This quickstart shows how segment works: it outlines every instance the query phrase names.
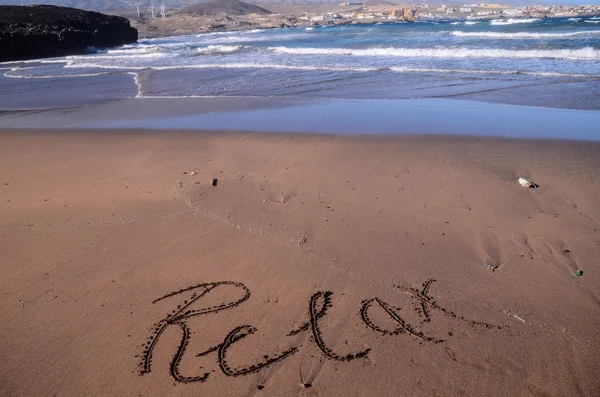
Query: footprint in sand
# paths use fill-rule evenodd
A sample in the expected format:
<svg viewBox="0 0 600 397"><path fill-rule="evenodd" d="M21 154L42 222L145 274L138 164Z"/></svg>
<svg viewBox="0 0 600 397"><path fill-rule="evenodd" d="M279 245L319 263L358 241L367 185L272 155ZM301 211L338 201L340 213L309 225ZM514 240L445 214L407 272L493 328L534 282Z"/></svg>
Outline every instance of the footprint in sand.
<svg viewBox="0 0 600 397"><path fill-rule="evenodd" d="M527 234L523 233L513 234L512 238L515 252L519 254L520 257L532 260L536 257L537 253L530 244L530 240Z"/></svg>
<svg viewBox="0 0 600 397"><path fill-rule="evenodd" d="M566 271L574 275L579 269L577 262L574 259L571 251L563 240L559 239L552 240L544 239L544 245L548 253L544 260L548 263L552 264L562 271ZM545 259L549 256L549 260Z"/></svg>
<svg viewBox="0 0 600 397"><path fill-rule="evenodd" d="M483 264L489 264L493 266L497 266L499 269L502 265L502 260L501 247L495 232L488 228L479 233L478 239L480 240L478 246L479 256Z"/></svg>

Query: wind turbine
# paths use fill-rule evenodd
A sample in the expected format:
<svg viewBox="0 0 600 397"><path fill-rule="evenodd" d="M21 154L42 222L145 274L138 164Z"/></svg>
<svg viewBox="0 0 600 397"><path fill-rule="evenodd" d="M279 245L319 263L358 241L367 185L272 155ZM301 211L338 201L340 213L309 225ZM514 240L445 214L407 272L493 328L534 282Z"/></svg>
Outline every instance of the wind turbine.
<svg viewBox="0 0 600 397"><path fill-rule="evenodd" d="M164 2L161 1L160 10L162 18L164 19L166 18L165 13L165 7Z"/></svg>
<svg viewBox="0 0 600 397"><path fill-rule="evenodd" d="M154 11L154 7L153 0L151 0L151 11L152 17L154 20L155 16Z"/></svg>

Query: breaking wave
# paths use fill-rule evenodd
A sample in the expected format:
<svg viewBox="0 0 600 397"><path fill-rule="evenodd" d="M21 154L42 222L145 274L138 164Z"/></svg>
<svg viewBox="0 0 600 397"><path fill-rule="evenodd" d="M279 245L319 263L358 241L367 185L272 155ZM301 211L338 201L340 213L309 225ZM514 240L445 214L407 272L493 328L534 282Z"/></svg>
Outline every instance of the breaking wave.
<svg viewBox="0 0 600 397"><path fill-rule="evenodd" d="M311 66L266 63L244 62L238 63L225 63L186 65L157 66L138 68L133 68L139 70L144 69L149 70L164 71L188 69L270 69L288 70L309 71L355 72L357 73L378 72L413 73L447 73L470 74L524 75L556 77L600 77L600 75L593 75L547 72L538 72L514 70L493 70L428 68L412 67L358 67L324 66L319 65ZM125 69L122 67L110 66L98 64L86 63L77 65L67 65L66 68L87 68L110 69Z"/></svg>
<svg viewBox="0 0 600 397"><path fill-rule="evenodd" d="M456 22L452 22L451 25L461 25L459 24L468 25L473 25L481 23L480 21L458 21Z"/></svg>
<svg viewBox="0 0 600 397"><path fill-rule="evenodd" d="M156 45L142 45L132 48L127 48L108 50L105 54L116 54L131 55L144 54L155 53L159 53L164 51L163 47Z"/></svg>
<svg viewBox="0 0 600 397"><path fill-rule="evenodd" d="M511 75L529 75L534 76L557 77L600 77L600 75L596 76L592 75L546 72L536 72L512 70L480 70L458 69L423 68L397 67L392 67L388 70L395 72L402 72L406 73L410 72L421 73L449 73L472 74L488 74Z"/></svg>
<svg viewBox="0 0 600 397"><path fill-rule="evenodd" d="M578 49L529 50L491 49L456 48L396 48L392 47L384 48L359 49L343 48L301 48L279 47L269 47L269 49L278 53L304 55L337 55L376 57L418 57L441 58L548 58L578 60L600 60L600 50L589 47Z"/></svg>
<svg viewBox="0 0 600 397"><path fill-rule="evenodd" d="M64 68L96 68L101 69L120 70L124 71L133 70L137 70L150 69L146 66L131 66L109 65L99 63L85 62L77 62L73 60L69 60L64 66Z"/></svg>
<svg viewBox="0 0 600 397"><path fill-rule="evenodd" d="M553 38L563 38L584 35L600 34L600 30L589 30L585 31L569 32L557 33L544 33L522 32L509 33L507 32L471 32L455 31L451 32L452 35L462 37L486 37L498 39L522 39Z"/></svg>
<svg viewBox="0 0 600 397"><path fill-rule="evenodd" d="M508 25L522 23L531 23L536 22L540 20L539 18L530 18L514 19L510 18L512 19L500 20L492 20L490 21L490 25Z"/></svg>
<svg viewBox="0 0 600 397"><path fill-rule="evenodd" d="M201 37L203 44L211 44L209 45L236 43L256 42L271 41L279 41L292 40L304 37L304 33L293 33L291 34L287 34L267 35L269 34L255 35L257 34L242 36L238 35L224 36L213 36Z"/></svg>
<svg viewBox="0 0 600 397"><path fill-rule="evenodd" d="M250 62L246 63L240 63L210 64L184 66L184 68L196 69L219 68L251 69L281 69L294 70L317 71L357 72L370 72L384 70L381 68L359 67L312 66L300 65L272 64L254 63ZM161 70L167 70L181 68L177 66L166 66L164 67L157 67L152 69Z"/></svg>
<svg viewBox="0 0 600 397"><path fill-rule="evenodd" d="M159 53L146 53L128 54L130 55L123 54L119 55L105 54L99 56L97 55L78 55L64 57L67 61L88 60L116 60L123 59L127 60L138 59L150 58L151 59L155 58L159 58L168 56L168 54L157 52Z"/></svg>
<svg viewBox="0 0 600 397"><path fill-rule="evenodd" d="M25 64L37 64L37 63L41 64L66 63L65 58L53 58L51 59L42 59L24 60L8 61L4 62L0 62L0 65L4 65Z"/></svg>
<svg viewBox="0 0 600 397"><path fill-rule="evenodd" d="M212 55L232 53L239 51L246 47L239 45L233 45L235 46L227 45L210 45L207 47L197 48L197 55Z"/></svg>
<svg viewBox="0 0 600 397"><path fill-rule="evenodd" d="M88 77L92 77L108 75L113 74L109 72L101 73L88 73L65 75L21 75L10 73L12 70L3 74L6 78L27 79L60 79L71 78ZM126 73L120 73L123 74L128 74Z"/></svg>

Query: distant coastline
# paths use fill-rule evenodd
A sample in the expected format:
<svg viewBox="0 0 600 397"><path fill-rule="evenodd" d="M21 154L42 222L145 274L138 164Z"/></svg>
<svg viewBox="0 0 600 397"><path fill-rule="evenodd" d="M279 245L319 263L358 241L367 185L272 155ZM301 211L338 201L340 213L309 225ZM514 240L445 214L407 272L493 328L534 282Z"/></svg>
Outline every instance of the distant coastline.
<svg viewBox="0 0 600 397"><path fill-rule="evenodd" d="M275 13L257 18L245 16L227 16L221 15L212 17L206 16L183 15L172 13L164 19L144 16L139 17L128 15L131 25L139 31L140 38L155 38L217 32L229 32L283 28L310 28L328 26L351 25L364 25L424 22L485 22L493 20L514 20L535 18L541 19L578 18L588 18L600 16L600 4L598 10L583 14L559 15L544 13L533 13L525 15L493 15L449 17L444 18L433 16L425 16L419 15L415 18L393 19L385 15L378 17L357 19L341 18L334 18L327 21L326 15L342 14L338 12L325 12L321 14L316 13L312 19L299 19L296 15L287 13ZM319 15L323 16L323 20L319 20Z"/></svg>

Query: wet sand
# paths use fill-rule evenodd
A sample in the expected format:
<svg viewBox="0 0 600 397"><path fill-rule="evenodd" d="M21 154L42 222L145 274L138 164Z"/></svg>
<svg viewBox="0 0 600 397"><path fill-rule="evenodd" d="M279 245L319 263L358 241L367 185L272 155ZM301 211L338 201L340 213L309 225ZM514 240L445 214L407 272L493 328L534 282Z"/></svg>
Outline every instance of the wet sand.
<svg viewBox="0 0 600 397"><path fill-rule="evenodd" d="M599 141L598 126L600 122L600 111L562 109L489 103L467 100L445 99L358 100L336 99L298 99L274 97L261 98L223 97L219 98L142 98L117 100L66 108L25 110L0 112L0 125L4 129L64 129L77 130L88 129L121 130L126 129L232 131L287 133L365 134L384 135L410 134L488 136L509 138L560 139Z"/></svg>
<svg viewBox="0 0 600 397"><path fill-rule="evenodd" d="M0 133L0 335L0 394L4 396L188 396L192 395L417 396L595 396L600 388L600 334L600 207L600 143L433 136L358 136L301 134L152 131L72 131L5 131ZM515 180L526 176L540 185L539 189L520 189Z"/></svg>

